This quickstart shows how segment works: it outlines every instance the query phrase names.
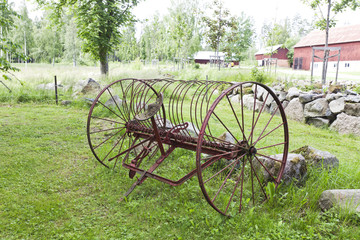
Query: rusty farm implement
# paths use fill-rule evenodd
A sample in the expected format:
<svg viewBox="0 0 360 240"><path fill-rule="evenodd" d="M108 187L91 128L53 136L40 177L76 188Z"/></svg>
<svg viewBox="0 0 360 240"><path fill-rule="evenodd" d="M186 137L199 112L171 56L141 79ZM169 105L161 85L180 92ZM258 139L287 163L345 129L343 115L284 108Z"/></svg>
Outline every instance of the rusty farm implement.
<svg viewBox="0 0 360 240"><path fill-rule="evenodd" d="M241 211L245 201L254 205L267 200L266 184L271 181L277 186L280 182L284 169L288 152L289 139L287 122L283 108L275 93L268 87L260 83L250 82L233 83L214 81L188 81L164 79L121 79L106 86L98 95L92 105L88 116L87 129L88 142L95 157L104 167L115 168L122 167L126 169L130 178L137 176L136 180L123 197L127 196L149 177L174 186L180 185L195 175L197 176L202 193L209 204L217 211L225 215L231 215ZM196 161L189 159L187 164L179 163L175 156L183 155L188 151L196 153ZM178 169L187 169L185 175L177 177L174 171L167 171L170 164L182 164ZM181 154L174 154L179 150ZM164 167L160 168L161 163Z"/></svg>

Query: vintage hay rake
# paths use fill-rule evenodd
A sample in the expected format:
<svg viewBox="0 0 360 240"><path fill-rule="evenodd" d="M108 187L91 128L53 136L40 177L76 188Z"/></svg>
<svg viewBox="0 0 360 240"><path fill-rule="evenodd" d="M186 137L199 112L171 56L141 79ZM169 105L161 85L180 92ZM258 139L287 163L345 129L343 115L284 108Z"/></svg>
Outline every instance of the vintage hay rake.
<svg viewBox="0 0 360 240"><path fill-rule="evenodd" d="M283 107L275 94L269 87L257 82L232 83L215 81L188 81L164 79L141 80L137 79L121 79L110 84L101 91L92 104L88 117L87 128L88 141L92 152L99 162L109 168L115 168L122 159L121 165L127 170L131 179L138 173L138 178L125 194L127 196L148 177L174 186L179 185L196 175L205 198L214 209L225 215L230 215L241 211L242 207L262 202L267 199L266 184L271 181L278 185L284 169L288 152L288 129ZM172 158L187 156L187 151L196 152L196 164L190 160L184 165L184 161ZM187 169L185 175L178 180L171 180L176 172L183 171ZM279 158L272 157L274 154L284 154ZM158 168L163 163L166 168ZM172 159L171 164L165 159Z"/></svg>

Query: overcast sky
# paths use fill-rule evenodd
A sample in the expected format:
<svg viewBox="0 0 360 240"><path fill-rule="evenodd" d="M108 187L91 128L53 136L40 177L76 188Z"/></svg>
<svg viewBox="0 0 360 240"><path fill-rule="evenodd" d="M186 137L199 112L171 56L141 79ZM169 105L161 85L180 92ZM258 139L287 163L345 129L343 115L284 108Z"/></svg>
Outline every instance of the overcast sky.
<svg viewBox="0 0 360 240"><path fill-rule="evenodd" d="M303 4L301 0L223 0L226 8L230 10L232 14L239 15L243 12L248 16L252 16L255 22L256 29L260 29L264 22L265 21L279 21L287 17L291 18L298 13L304 18L311 20L314 15L314 11L309 7ZM134 9L134 13L141 19L149 18L156 13L164 15L168 12L168 8L171 7L171 0L144 0ZM338 19L338 26L345 25L349 25L360 24L360 9L356 11L349 10L345 13L338 15L336 19ZM210 2L213 0L200 0L201 3Z"/></svg>
<svg viewBox="0 0 360 240"><path fill-rule="evenodd" d="M301 0L223 0L226 8L230 9L231 13L234 15L240 15L242 11L248 16L253 17L255 27L258 34L265 21L275 22L279 22L287 17L291 18L298 13L300 14L302 18L307 18L310 22L314 15L314 11L307 6L303 4ZM150 18L157 13L163 16L167 14L168 10L171 6L171 0L142 0L134 10L134 14L141 20L148 18ZM356 11L349 10L336 16L337 26L360 24L360 8ZM34 19L36 15L40 16L41 12L35 10L34 0L25 0L31 16ZM15 2L17 8L23 4L24 0L10 0L11 2ZM214 0L198 0L202 5L208 2L212 2ZM140 28L139 23L137 28Z"/></svg>

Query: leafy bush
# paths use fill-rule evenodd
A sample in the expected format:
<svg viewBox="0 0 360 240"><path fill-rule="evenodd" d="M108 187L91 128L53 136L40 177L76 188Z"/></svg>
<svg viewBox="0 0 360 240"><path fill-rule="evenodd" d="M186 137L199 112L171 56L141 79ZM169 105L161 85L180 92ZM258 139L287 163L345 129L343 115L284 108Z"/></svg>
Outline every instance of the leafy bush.
<svg viewBox="0 0 360 240"><path fill-rule="evenodd" d="M269 80L268 75L267 77L264 71L265 70L259 70L258 68L254 67L253 69L252 67L251 74L251 80L256 82L263 83L267 82Z"/></svg>

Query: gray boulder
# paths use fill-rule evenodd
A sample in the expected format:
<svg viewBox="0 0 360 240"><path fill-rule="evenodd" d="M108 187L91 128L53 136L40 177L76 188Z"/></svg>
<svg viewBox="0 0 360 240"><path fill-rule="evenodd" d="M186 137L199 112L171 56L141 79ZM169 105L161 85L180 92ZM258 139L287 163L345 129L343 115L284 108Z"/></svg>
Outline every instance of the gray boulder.
<svg viewBox="0 0 360 240"><path fill-rule="evenodd" d="M358 117L350 116L344 113L340 113L342 114L337 115L337 119L331 124L330 129L337 131L342 134L354 134L360 136L360 117Z"/></svg>
<svg viewBox="0 0 360 240"><path fill-rule="evenodd" d="M335 93L337 94L332 93L331 94L327 94L326 97L325 97L328 102L331 102L332 101L340 98L344 96L343 95L342 93Z"/></svg>
<svg viewBox="0 0 360 240"><path fill-rule="evenodd" d="M90 78L86 80L81 80L76 83L73 87L73 91L75 94L75 95L81 92L81 93L85 95L88 94L97 94L101 89L100 84L95 81L94 79Z"/></svg>
<svg viewBox="0 0 360 240"><path fill-rule="evenodd" d="M225 132L220 136L217 138L223 141L218 141L221 143L226 142L230 143L235 144L235 140L236 141L232 135L228 132Z"/></svg>
<svg viewBox="0 0 360 240"><path fill-rule="evenodd" d="M300 102L303 104L305 104L314 100L322 97L324 95L318 94L300 94L299 97Z"/></svg>
<svg viewBox="0 0 360 240"><path fill-rule="evenodd" d="M286 100L290 101L295 98L299 97L300 93L300 91L295 87L291 87L288 91L288 93L286 97Z"/></svg>
<svg viewBox="0 0 360 240"><path fill-rule="evenodd" d="M360 117L360 103L346 103L344 107L344 112L348 115L358 117Z"/></svg>
<svg viewBox="0 0 360 240"><path fill-rule="evenodd" d="M305 159L302 155L298 154L288 154L287 160L283 174L282 179L285 185L289 185L295 178L298 183L302 183L307 173L307 168L306 164ZM265 158L261 158L260 161L262 161L270 173L270 174L264 169L264 173L263 171L265 181L271 181L274 179L269 175L277 176L281 166L280 162ZM278 154L270 156L270 157L278 160L282 160L284 154Z"/></svg>
<svg viewBox="0 0 360 240"><path fill-rule="evenodd" d="M255 95L255 87L256 89L256 98L261 101L263 101L263 99L267 96L262 96L268 92L262 87L258 85L256 87L255 83L252 87L252 90Z"/></svg>
<svg viewBox="0 0 360 240"><path fill-rule="evenodd" d="M345 99L346 98L342 97L341 98L331 101L329 104L330 111L335 114L337 114L343 112L344 112L345 104Z"/></svg>
<svg viewBox="0 0 360 240"><path fill-rule="evenodd" d="M240 103L240 95L234 95L230 97L230 101L233 103L238 103L236 104Z"/></svg>
<svg viewBox="0 0 360 240"><path fill-rule="evenodd" d="M113 98L111 97L106 101L104 105L107 107L120 107L122 105L122 101L118 95L114 95L116 96L113 96Z"/></svg>
<svg viewBox="0 0 360 240"><path fill-rule="evenodd" d="M329 105L326 99L324 98L320 98L306 104L305 103L304 112L304 116L305 118L314 117L329 117L333 114L332 113L330 110Z"/></svg>
<svg viewBox="0 0 360 240"><path fill-rule="evenodd" d="M345 94L350 95L356 95L358 94L354 91L347 89L345 90Z"/></svg>
<svg viewBox="0 0 360 240"><path fill-rule="evenodd" d="M170 129L174 127L173 123L168 119L167 118L165 122L165 126L164 127L164 122L163 118L161 118L158 114L155 118L155 122L157 126L157 127L166 129Z"/></svg>
<svg viewBox="0 0 360 240"><path fill-rule="evenodd" d="M286 98L287 93L282 91L280 91L279 93L278 91L278 95L277 93L279 101L282 102L287 99Z"/></svg>
<svg viewBox="0 0 360 240"><path fill-rule="evenodd" d="M61 102L61 106L62 105L66 106L71 104L73 102L69 100L62 100Z"/></svg>
<svg viewBox="0 0 360 240"><path fill-rule="evenodd" d="M89 94L96 94L100 92L101 88L99 83L98 83L94 80L90 78L87 80L87 84L82 88L81 93L86 94L84 95Z"/></svg>
<svg viewBox="0 0 360 240"><path fill-rule="evenodd" d="M345 102L350 103L360 103L360 95L355 95L357 96L351 95L350 95L345 98Z"/></svg>
<svg viewBox="0 0 360 240"><path fill-rule="evenodd" d="M322 193L319 200L319 205L321 209L325 211L335 206L337 206L343 209L344 209L352 211L360 212L360 189L336 189L332 190L327 190Z"/></svg>
<svg viewBox="0 0 360 240"><path fill-rule="evenodd" d="M322 151L314 148L310 146L305 146L300 148L293 151L291 152L294 153L301 154L305 159L308 166L323 167L329 169L331 169L339 166L339 160L333 155L326 151Z"/></svg>
<svg viewBox="0 0 360 240"><path fill-rule="evenodd" d="M184 130L181 130L180 133L182 135L188 136L190 135L192 137L196 137L194 138L198 137L199 131L199 130L193 123L189 122L186 123L188 123L188 127Z"/></svg>
<svg viewBox="0 0 360 240"><path fill-rule="evenodd" d="M303 122L304 120L304 113L303 106L300 102L298 98L295 98L291 100L285 109L285 113L288 118L298 121Z"/></svg>
<svg viewBox="0 0 360 240"><path fill-rule="evenodd" d="M254 95L244 95L243 98L243 102L244 106L250 110L253 110L254 108ZM263 104L264 103L259 100L256 100L255 107L255 111L259 111L261 108Z"/></svg>
<svg viewBox="0 0 360 240"><path fill-rule="evenodd" d="M312 125L316 127L324 127L328 126L330 121L328 120L330 119L318 118L307 118L306 121L307 124Z"/></svg>

